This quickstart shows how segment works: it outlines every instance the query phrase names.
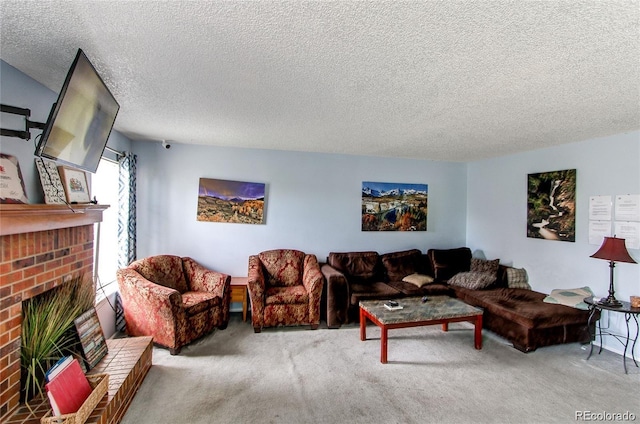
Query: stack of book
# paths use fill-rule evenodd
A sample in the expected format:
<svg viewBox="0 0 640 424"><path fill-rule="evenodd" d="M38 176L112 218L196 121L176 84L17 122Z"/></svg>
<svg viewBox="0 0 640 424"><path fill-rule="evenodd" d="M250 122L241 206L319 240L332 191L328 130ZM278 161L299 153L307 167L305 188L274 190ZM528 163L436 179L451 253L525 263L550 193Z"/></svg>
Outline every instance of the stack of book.
<svg viewBox="0 0 640 424"><path fill-rule="evenodd" d="M398 303L399 302L392 300L390 300L386 302L385 301L384 306L385 308L392 311L399 310L403 309L403 306Z"/></svg>
<svg viewBox="0 0 640 424"><path fill-rule="evenodd" d="M48 398L55 416L77 412L92 392L92 388L77 359L71 356L67 356L59 361L46 373L45 377L47 381L45 388Z"/></svg>

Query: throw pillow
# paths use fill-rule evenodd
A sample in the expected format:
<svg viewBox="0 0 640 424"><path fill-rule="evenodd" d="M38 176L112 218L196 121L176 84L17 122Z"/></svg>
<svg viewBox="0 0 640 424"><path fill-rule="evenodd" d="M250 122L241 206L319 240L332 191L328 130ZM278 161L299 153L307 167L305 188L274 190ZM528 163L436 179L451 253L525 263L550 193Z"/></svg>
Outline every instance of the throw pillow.
<svg viewBox="0 0 640 424"><path fill-rule="evenodd" d="M517 268L507 267L506 270L507 279L507 283L509 288L518 288L531 290L531 287L528 282L528 276L526 270L523 268L519 269Z"/></svg>
<svg viewBox="0 0 640 424"><path fill-rule="evenodd" d="M434 280L434 278L430 276L416 273L403 277L402 281L405 282L413 284L419 288L421 288L423 285L432 283Z"/></svg>
<svg viewBox="0 0 640 424"><path fill-rule="evenodd" d="M472 258L471 261L470 271L477 272L485 272L496 276L499 268L499 259L491 260L482 259L478 258Z"/></svg>
<svg viewBox="0 0 640 424"><path fill-rule="evenodd" d="M447 282L450 285L476 290L485 289L495 282L497 276L484 272L477 272L471 271L469 272L463 272L455 275Z"/></svg>
<svg viewBox="0 0 640 424"><path fill-rule="evenodd" d="M551 294L543 299L544 302L564 305L584 310L588 310L589 306L584 302L584 298L593 296L594 294L588 286L572 289L558 289L552 290Z"/></svg>

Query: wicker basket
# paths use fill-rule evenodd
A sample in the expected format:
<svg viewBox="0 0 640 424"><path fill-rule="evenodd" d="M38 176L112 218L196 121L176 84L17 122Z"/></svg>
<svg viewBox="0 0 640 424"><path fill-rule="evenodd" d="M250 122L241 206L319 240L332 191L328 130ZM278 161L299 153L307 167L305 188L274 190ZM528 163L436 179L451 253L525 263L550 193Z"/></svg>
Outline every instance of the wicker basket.
<svg viewBox="0 0 640 424"><path fill-rule="evenodd" d="M41 424L84 424L108 390L108 386L109 374L94 374L92 375L88 375L87 378L93 390L92 392L77 412L72 414L66 414L58 416L52 416L52 412L50 409L45 416L41 418Z"/></svg>

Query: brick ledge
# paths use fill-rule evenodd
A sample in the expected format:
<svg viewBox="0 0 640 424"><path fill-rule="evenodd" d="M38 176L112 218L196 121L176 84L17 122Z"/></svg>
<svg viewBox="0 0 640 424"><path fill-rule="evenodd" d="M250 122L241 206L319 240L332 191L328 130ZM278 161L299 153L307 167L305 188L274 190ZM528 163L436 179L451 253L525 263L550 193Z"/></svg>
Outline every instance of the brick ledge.
<svg viewBox="0 0 640 424"><path fill-rule="evenodd" d="M152 364L152 337L130 337L132 338L111 339L107 340L109 352L89 374L100 373L109 373L109 384L108 395L103 398L86 422L88 424L116 424L121 421L126 411ZM40 424L40 419L50 408L47 400L37 400L30 402L33 413L25 405L21 405L11 414L7 418L6 424Z"/></svg>

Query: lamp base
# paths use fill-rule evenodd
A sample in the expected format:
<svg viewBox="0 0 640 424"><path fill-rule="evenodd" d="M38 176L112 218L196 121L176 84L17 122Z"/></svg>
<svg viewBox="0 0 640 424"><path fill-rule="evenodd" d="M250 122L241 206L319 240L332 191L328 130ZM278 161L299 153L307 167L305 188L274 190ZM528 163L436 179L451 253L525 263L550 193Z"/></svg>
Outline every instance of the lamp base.
<svg viewBox="0 0 640 424"><path fill-rule="evenodd" d="M601 300L597 302L599 303L597 304L609 307L613 307L615 308L622 307L622 303L616 299L616 298L611 295L608 296L608 297L600 299Z"/></svg>

